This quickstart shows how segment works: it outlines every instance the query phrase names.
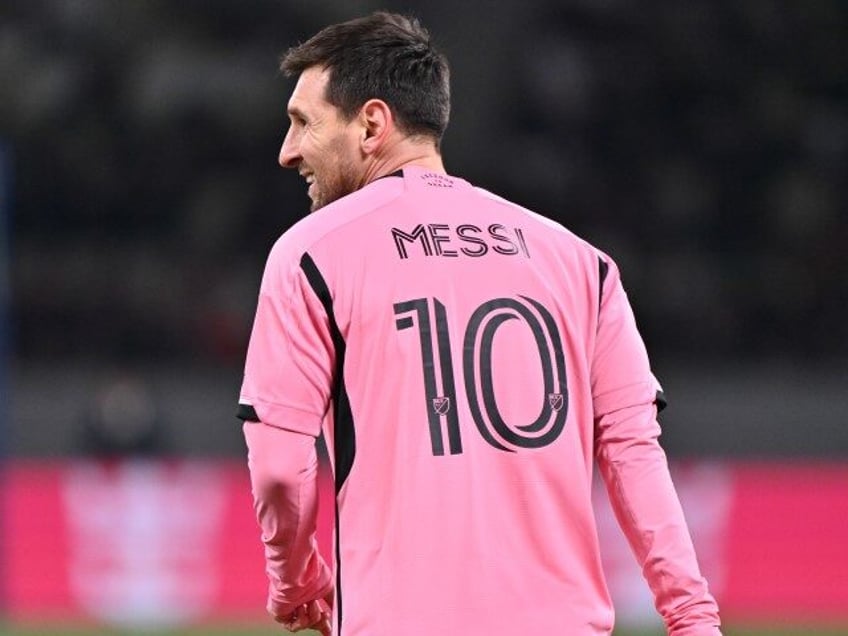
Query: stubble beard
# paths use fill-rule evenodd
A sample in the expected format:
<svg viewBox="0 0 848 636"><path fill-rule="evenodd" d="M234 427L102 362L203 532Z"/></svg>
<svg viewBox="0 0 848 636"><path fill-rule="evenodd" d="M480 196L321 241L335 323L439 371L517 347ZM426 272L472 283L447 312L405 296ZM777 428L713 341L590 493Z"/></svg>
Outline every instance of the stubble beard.
<svg viewBox="0 0 848 636"><path fill-rule="evenodd" d="M319 181L315 181L315 196L312 200L310 211L314 212L331 203L355 191L360 188L354 161L343 154L343 148L340 143L336 151L337 159L332 166L328 168L326 176Z"/></svg>

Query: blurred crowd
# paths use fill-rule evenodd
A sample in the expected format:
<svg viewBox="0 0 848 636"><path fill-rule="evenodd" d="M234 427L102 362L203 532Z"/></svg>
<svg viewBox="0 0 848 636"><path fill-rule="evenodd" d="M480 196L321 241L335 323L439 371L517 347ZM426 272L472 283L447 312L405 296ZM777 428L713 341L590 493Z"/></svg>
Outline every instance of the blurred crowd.
<svg viewBox="0 0 848 636"><path fill-rule="evenodd" d="M558 0L499 0L477 17L447 1L422 0L416 11L453 62L454 108L444 147L448 169L557 220L612 254L620 265L646 339L654 355L801 358L848 354L848 284L848 55L848 4L835 0L802 3L785 0L694 1ZM284 107L291 84L277 72L278 54L323 25L392 4L241 0L114 2L107 0L29 0L0 7L0 140L11 157L14 188L11 210L13 350L24 359L65 358L183 360L240 365L250 327L262 265L274 238L309 209L304 187L295 174L284 174L275 164L286 123Z"/></svg>

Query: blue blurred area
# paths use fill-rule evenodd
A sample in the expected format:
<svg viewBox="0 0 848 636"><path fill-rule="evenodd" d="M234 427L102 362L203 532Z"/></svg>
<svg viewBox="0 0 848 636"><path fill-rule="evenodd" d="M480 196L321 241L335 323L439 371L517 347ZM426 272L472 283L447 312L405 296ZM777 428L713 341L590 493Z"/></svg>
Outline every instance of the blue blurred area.
<svg viewBox="0 0 848 636"><path fill-rule="evenodd" d="M441 0L411 5L452 60L454 109L444 146L447 169L561 222L617 259L657 371L671 400L665 436L671 452L681 454L768 455L848 453L846 378L848 273L848 96L844 35L848 30L848 4L833 0L805 4L780 0L745 0L735 3L598 0L496 0L485 11ZM370 2L307 5L291 0L115 3L107 0L39 0L3 6L0 24L0 78L9 89L0 101L0 128L15 147L16 199L12 272L16 422L12 445L17 454L85 453L81 430L115 377L144 381L160 407L163 449L202 453L241 452L231 414L264 259L273 240L308 209L298 176L281 172L275 158L286 127L284 107L291 84L276 71L278 54L326 24L376 9Z"/></svg>

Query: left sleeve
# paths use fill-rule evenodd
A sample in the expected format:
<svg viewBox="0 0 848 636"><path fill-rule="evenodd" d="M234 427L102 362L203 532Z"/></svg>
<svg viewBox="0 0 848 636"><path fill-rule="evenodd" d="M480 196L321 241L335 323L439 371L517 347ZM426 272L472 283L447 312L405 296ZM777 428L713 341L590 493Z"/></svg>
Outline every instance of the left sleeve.
<svg viewBox="0 0 848 636"><path fill-rule="evenodd" d="M245 422L243 428L248 450L248 460L255 511L262 533L269 588L267 609L275 619L280 620L287 616L303 603L324 597L332 588L332 576L317 547L316 532L318 504L317 473L317 456L313 437L257 423Z"/></svg>
<svg viewBox="0 0 848 636"><path fill-rule="evenodd" d="M272 250L263 276L255 318L247 353L243 383L239 399L239 418L249 421L260 421L266 424L316 437L320 434L321 424L329 405L335 365L335 351L327 313L301 266L301 255L287 245L285 234Z"/></svg>
<svg viewBox="0 0 848 636"><path fill-rule="evenodd" d="M668 468L666 456L658 441L660 429L656 419L658 403L662 403L659 385L650 370L647 354L615 265L610 260L602 291L597 338L592 368L592 384L594 400L596 457L616 516L654 595L656 606L671 636L714 636L720 634L718 608L700 571L688 529Z"/></svg>
<svg viewBox="0 0 848 636"><path fill-rule="evenodd" d="M282 619L302 603L324 597L332 586L332 576L317 548L316 535L318 493L316 480L317 466L316 440L329 404L335 357L327 313L300 266L302 256L291 247L291 238L284 235L272 249L264 273L246 360L244 378L239 399L239 417L245 421L243 429L248 449L248 460L256 517L261 528L269 586L268 610L276 619Z"/></svg>

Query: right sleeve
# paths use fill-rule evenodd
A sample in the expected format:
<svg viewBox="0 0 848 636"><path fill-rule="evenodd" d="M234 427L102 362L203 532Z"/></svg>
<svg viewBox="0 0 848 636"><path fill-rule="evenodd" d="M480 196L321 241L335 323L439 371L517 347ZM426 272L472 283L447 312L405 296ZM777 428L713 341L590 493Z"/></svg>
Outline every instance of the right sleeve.
<svg viewBox="0 0 848 636"><path fill-rule="evenodd" d="M656 607L663 619L671 636L720 636L720 620L717 606L700 571L687 525L669 471L666 456L658 441L660 429L657 419L659 385L650 370L648 357L614 264L610 261L602 298L593 373L596 455L599 469L607 488L613 510L653 593Z"/></svg>
<svg viewBox="0 0 848 636"><path fill-rule="evenodd" d="M254 420L276 427L317 437L330 401L335 355L327 313L300 266L301 254L293 253L281 239L271 252L264 273L253 327L247 352L243 382L239 398L239 417L247 421Z"/></svg>

